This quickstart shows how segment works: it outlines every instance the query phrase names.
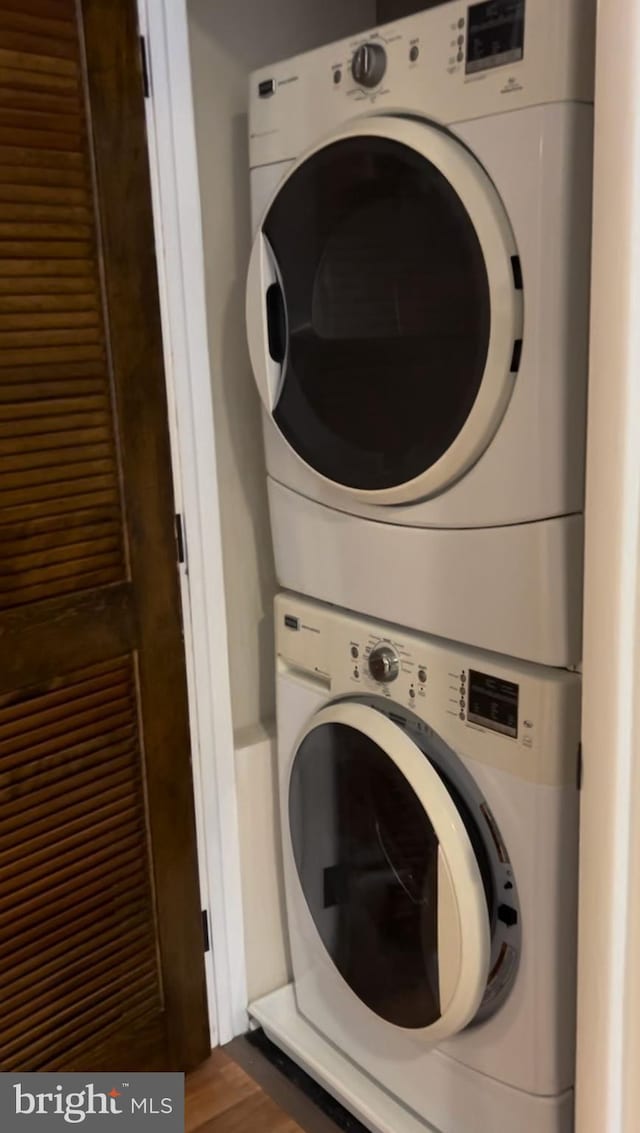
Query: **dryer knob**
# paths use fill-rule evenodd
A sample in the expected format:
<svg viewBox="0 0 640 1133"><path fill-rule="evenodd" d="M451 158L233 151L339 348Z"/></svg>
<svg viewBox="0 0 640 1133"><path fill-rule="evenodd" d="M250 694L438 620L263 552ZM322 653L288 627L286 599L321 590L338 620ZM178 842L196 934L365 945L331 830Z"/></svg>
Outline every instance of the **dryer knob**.
<svg viewBox="0 0 640 1133"><path fill-rule="evenodd" d="M357 48L352 58L352 74L355 81L362 86L372 88L378 85L384 76L387 64L386 51L382 45L374 43L366 43Z"/></svg>
<svg viewBox="0 0 640 1133"><path fill-rule="evenodd" d="M391 646L382 644L375 647L371 652L369 656L369 670L374 679L382 683L389 683L396 679L399 673L399 661L395 652Z"/></svg>

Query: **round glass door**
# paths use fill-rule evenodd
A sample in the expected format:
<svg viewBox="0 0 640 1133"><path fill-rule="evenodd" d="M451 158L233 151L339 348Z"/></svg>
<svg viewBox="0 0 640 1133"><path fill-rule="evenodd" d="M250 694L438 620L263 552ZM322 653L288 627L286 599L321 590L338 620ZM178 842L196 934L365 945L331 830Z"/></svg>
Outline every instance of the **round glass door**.
<svg viewBox="0 0 640 1133"><path fill-rule="evenodd" d="M515 293L510 257L515 251L506 217L488 178L461 145L425 124L389 119L376 129L365 122L354 135L338 137L301 161L279 189L265 217L257 243L273 266L265 299L268 358L281 368L269 410L283 437L306 464L335 485L382 502L402 502L408 484L420 494L429 491L429 471L436 469L470 424L485 378L493 385L491 429L504 410L522 303ZM248 328L255 373L262 367L255 351L265 351ZM457 473L442 468L431 477L433 486ZM463 466L468 457L469 435L457 458ZM257 286L257 249L249 286ZM481 412L470 432L487 425Z"/></svg>
<svg viewBox="0 0 640 1133"><path fill-rule="evenodd" d="M289 782L289 817L292 851L302 891L318 934L335 967L357 997L378 1016L395 1025L444 1037L466 1025L477 1012L487 986L490 955L490 927L485 882L464 820L437 772L400 728L376 710L351 702L337 704L317 715L297 747Z"/></svg>

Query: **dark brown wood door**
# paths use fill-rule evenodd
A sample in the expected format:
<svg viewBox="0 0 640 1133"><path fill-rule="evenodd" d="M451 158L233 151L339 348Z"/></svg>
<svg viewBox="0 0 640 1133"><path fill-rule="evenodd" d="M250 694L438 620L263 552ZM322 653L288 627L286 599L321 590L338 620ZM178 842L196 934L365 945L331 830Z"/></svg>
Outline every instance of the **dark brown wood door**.
<svg viewBox="0 0 640 1133"><path fill-rule="evenodd" d="M209 1053L179 588L140 56L133 0L0 0L0 942L0 1070L188 1069Z"/></svg>

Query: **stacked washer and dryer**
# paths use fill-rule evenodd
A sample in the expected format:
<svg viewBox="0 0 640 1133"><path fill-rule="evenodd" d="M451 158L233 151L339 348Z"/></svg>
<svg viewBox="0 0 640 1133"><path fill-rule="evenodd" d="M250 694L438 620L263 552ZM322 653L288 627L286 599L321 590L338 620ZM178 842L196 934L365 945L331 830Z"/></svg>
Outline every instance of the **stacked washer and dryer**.
<svg viewBox="0 0 640 1133"><path fill-rule="evenodd" d="M567 1133L573 1122L583 499L587 364L595 0L452 0L421 14L264 69L250 79L250 149L254 239L247 284L247 330L252 364L262 403L270 508L277 574L284 591L276 600L278 762L287 930L293 981L250 1006L252 1018L375 1133L513 1133Z"/></svg>

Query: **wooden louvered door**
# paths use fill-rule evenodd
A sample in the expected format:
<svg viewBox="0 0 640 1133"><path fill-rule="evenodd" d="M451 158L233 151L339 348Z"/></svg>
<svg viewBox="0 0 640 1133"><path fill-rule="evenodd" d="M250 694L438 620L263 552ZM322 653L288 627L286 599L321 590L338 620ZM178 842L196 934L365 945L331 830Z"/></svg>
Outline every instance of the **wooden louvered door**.
<svg viewBox="0 0 640 1133"><path fill-rule="evenodd" d="M0 0L0 1006L0 1070L189 1069L209 1050L173 505L139 49L133 0Z"/></svg>

